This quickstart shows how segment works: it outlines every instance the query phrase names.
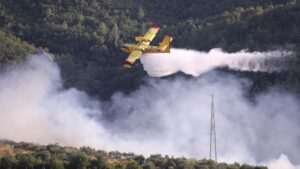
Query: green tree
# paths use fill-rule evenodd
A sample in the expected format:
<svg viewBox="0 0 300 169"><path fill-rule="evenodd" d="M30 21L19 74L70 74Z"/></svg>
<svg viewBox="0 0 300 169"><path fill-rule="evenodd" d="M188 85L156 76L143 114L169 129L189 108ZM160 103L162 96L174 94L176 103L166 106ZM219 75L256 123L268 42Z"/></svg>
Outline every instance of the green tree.
<svg viewBox="0 0 300 169"><path fill-rule="evenodd" d="M69 167L71 169L86 169L89 164L89 162L88 158L85 154L81 153L78 153L73 155L72 156L70 160Z"/></svg>
<svg viewBox="0 0 300 169"><path fill-rule="evenodd" d="M123 165L122 165L119 163L117 163L114 168L115 169L124 169Z"/></svg>
<svg viewBox="0 0 300 169"><path fill-rule="evenodd" d="M101 35L106 35L109 31L108 27L107 26L104 22L100 22L99 27L99 31Z"/></svg>
<svg viewBox="0 0 300 169"><path fill-rule="evenodd" d="M139 156L135 156L134 159L136 161L141 165L144 163L145 159L146 158L142 155L137 155Z"/></svg>
<svg viewBox="0 0 300 169"><path fill-rule="evenodd" d="M126 165L126 169L142 169L138 162L133 160L132 160Z"/></svg>
<svg viewBox="0 0 300 169"><path fill-rule="evenodd" d="M49 164L49 168L52 169L64 169L64 165L62 160L61 160L57 157L53 156L55 157L52 157Z"/></svg>
<svg viewBox="0 0 300 169"><path fill-rule="evenodd" d="M65 29L67 29L68 28L68 24L65 20L62 24L62 28Z"/></svg>
<svg viewBox="0 0 300 169"><path fill-rule="evenodd" d="M96 159L91 161L91 165L90 163L91 168L102 169L107 169L109 168L107 164L106 159L101 155L97 155Z"/></svg>
<svg viewBox="0 0 300 169"><path fill-rule="evenodd" d="M141 166L143 167L141 168L146 169L155 169L155 166L153 162L151 161L149 161Z"/></svg>
<svg viewBox="0 0 300 169"><path fill-rule="evenodd" d="M34 156L31 154L18 154L16 155L17 163L17 169L33 169L36 164L36 160Z"/></svg>
<svg viewBox="0 0 300 169"><path fill-rule="evenodd" d="M9 155L5 155L1 158L0 165L0 169L13 169L14 164L15 166L15 161L14 157L13 157Z"/></svg>
<svg viewBox="0 0 300 169"><path fill-rule="evenodd" d="M54 15L53 10L52 12L51 8L48 8L46 11L46 18L49 18Z"/></svg>
<svg viewBox="0 0 300 169"><path fill-rule="evenodd" d="M112 42L116 47L118 44L119 34L119 30L117 24L115 23L114 22L113 27L109 35L109 39L111 43Z"/></svg>
<svg viewBox="0 0 300 169"><path fill-rule="evenodd" d="M142 20L143 18L144 20L145 13L143 8L141 7L139 7L138 14L138 19Z"/></svg>

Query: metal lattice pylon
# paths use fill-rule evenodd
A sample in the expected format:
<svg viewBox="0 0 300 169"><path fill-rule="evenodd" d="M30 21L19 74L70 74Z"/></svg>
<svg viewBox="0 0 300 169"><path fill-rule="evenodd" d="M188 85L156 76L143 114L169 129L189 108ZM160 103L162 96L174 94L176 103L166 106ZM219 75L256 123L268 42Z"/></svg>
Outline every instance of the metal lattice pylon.
<svg viewBox="0 0 300 169"><path fill-rule="evenodd" d="M217 153L216 136L215 120L214 105L214 96L212 93L211 108L211 119L210 136L210 152L209 156L210 160L214 160L217 163ZM213 158L214 155L214 159Z"/></svg>

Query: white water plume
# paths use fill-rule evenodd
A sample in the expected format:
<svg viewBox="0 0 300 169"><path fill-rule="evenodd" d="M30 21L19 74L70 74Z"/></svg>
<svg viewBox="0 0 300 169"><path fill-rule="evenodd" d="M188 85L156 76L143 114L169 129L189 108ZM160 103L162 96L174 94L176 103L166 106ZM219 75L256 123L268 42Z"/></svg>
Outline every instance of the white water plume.
<svg viewBox="0 0 300 169"><path fill-rule="evenodd" d="M170 75L180 71L186 74L194 76L199 76L199 75L219 67L227 67L230 69L241 71L266 72L276 72L286 69L287 65L285 63L286 57L292 56L294 52L284 51L254 52L248 52L244 50L234 53L227 53L218 48L214 48L208 52L202 52L194 50L180 49L171 49L171 53L146 54L140 58L143 64L144 68L150 76L155 77L160 77Z"/></svg>

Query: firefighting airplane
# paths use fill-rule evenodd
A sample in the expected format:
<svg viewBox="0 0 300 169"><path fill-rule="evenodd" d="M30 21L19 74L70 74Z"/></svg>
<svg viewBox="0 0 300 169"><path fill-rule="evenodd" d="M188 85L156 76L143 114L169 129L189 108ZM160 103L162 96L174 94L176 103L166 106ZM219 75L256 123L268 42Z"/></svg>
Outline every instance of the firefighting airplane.
<svg viewBox="0 0 300 169"><path fill-rule="evenodd" d="M127 53L130 53L127 59L123 62L123 67L127 68L131 68L135 61L140 58L143 53L170 53L170 44L174 38L169 36L165 36L163 40L159 44L159 46L151 46L150 44L152 40L153 40L157 33L160 28L158 24L152 24L151 27L145 35L141 37L135 37L135 40L139 43L137 44L124 44L121 49L123 51Z"/></svg>

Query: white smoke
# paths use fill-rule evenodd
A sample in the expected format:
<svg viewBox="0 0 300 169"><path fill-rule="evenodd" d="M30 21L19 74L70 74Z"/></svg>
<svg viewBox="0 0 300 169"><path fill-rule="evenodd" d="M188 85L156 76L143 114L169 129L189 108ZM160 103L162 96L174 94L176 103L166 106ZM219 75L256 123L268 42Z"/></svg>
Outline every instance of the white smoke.
<svg viewBox="0 0 300 169"><path fill-rule="evenodd" d="M244 97L243 89L249 84L248 80L238 78L221 72L211 72L197 78L190 79L179 77L172 80L162 79L150 79L147 84L129 95L118 93L114 95L107 109L100 107L101 103L90 98L84 93L74 89L63 89L58 67L48 60L36 56L20 68L0 73L0 137L20 141L38 142L43 144L52 143L58 143L66 145L80 146L87 145L107 150L116 150L124 152L130 151L147 155L155 153L202 158L207 158L209 149L210 95L215 93L215 104L217 136L217 144L219 161L261 164L273 166L278 164L273 161L267 162L271 159L276 159L282 154L286 154L285 159L279 158L279 162L290 165L287 155L293 163L300 164L299 142L300 132L296 129L300 128L299 102L292 94L271 91L256 98L257 104L249 103L248 99ZM105 119L106 115L110 115L110 120Z"/></svg>
<svg viewBox="0 0 300 169"><path fill-rule="evenodd" d="M144 145L150 146L150 152L159 152L169 154L182 155L190 157L207 157L209 141L210 113L210 97L211 93L215 94L218 152L220 161L234 162L235 161L253 163L277 157L282 153L285 153L294 160L298 162L299 153L299 149L290 145L299 145L299 140L300 132L296 129L300 127L298 122L299 116L299 107L294 97L288 94L273 92L261 96L257 98L257 104L248 103L247 99L243 95L243 85L248 81L230 76L223 73L210 73L200 78L194 79L177 78L176 80L168 80L152 81L148 83L147 87L144 87L129 96L116 95L113 97L112 110L109 112L117 112L115 116L115 120L110 127L115 129L111 132L119 133L120 137L126 138L129 136L135 140L139 140L139 149L143 149Z"/></svg>
<svg viewBox="0 0 300 169"><path fill-rule="evenodd" d="M43 56L35 56L26 64L20 68L2 73L0 83L0 116L0 137L7 138L17 141L29 141L43 143L62 143L68 145L82 145L86 144L98 146L104 142L101 138L106 138L102 128L94 119L88 117L96 112L99 113L97 102L90 100L85 94L74 89L65 90L62 88L59 70L57 66ZM92 130L94 128L97 130Z"/></svg>
<svg viewBox="0 0 300 169"><path fill-rule="evenodd" d="M299 169L300 167L300 166L294 166L290 161L286 155L282 154L279 158L280 159L274 159L267 163L269 164L267 165L269 169Z"/></svg>
<svg viewBox="0 0 300 169"><path fill-rule="evenodd" d="M293 52L285 51L256 52L248 52L244 50L234 53L227 53L218 48L212 49L208 52L201 52L193 50L181 49L171 49L171 53L146 54L141 57L141 61L149 75L155 77L160 77L169 75L181 71L187 74L195 76L199 76L199 75L219 67L227 67L230 69L242 71L267 72L277 72L287 68L287 64L285 64L286 57L293 55Z"/></svg>

